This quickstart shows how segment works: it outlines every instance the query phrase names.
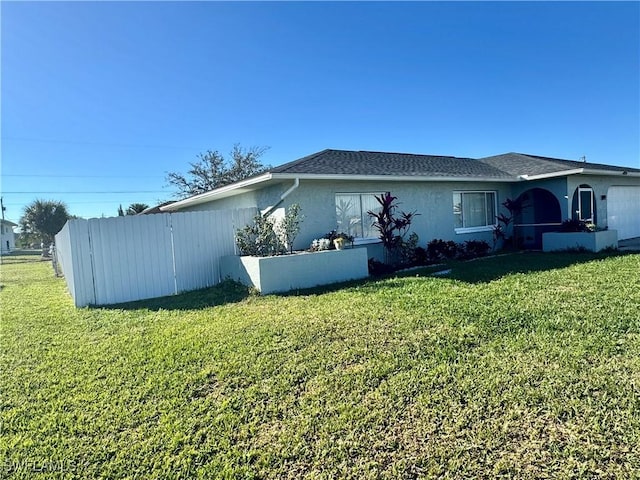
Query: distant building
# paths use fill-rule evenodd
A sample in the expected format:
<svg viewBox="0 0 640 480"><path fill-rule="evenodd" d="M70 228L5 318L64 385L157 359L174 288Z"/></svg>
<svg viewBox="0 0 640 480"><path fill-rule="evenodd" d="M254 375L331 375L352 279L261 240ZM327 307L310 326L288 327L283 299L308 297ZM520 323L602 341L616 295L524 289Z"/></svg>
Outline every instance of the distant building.
<svg viewBox="0 0 640 480"><path fill-rule="evenodd" d="M2 219L0 222L0 249L2 253L9 253L15 249L15 234L13 228L19 226L14 223L7 220Z"/></svg>

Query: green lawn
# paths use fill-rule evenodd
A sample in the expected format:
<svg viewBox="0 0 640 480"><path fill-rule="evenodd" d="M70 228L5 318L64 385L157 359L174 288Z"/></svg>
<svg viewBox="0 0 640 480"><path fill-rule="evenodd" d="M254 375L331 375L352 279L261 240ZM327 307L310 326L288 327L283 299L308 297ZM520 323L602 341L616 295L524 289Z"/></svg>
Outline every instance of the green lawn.
<svg viewBox="0 0 640 480"><path fill-rule="evenodd" d="M530 254L504 256L454 265L452 274L444 278L429 277L424 271L290 296L257 297L234 285L115 308L74 309L63 280L54 278L50 264L32 256L3 259L0 296L1 306L0 478L470 478L640 478L640 255Z"/></svg>

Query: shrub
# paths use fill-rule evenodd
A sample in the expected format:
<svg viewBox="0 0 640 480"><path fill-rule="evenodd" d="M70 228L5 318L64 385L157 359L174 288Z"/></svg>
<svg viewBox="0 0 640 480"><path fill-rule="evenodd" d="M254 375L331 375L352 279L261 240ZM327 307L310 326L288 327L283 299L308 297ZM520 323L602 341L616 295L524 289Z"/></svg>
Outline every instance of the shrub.
<svg viewBox="0 0 640 480"><path fill-rule="evenodd" d="M300 212L300 208L298 204L293 204L285 213L284 217L277 226L271 218L258 214L253 218L252 224L246 226L236 231L236 243L242 255L269 256L284 254L289 250L290 254L293 250L293 243L300 229L300 224L303 218Z"/></svg>
<svg viewBox="0 0 640 480"><path fill-rule="evenodd" d="M236 232L236 243L240 251L241 255L266 256L276 255L284 253L285 249L274 230L274 226L273 221L269 218L258 214L253 218L253 222Z"/></svg>
<svg viewBox="0 0 640 480"><path fill-rule="evenodd" d="M462 246L460 256L465 259L471 259L486 256L492 247L485 241L473 240L469 240L464 242Z"/></svg>
<svg viewBox="0 0 640 480"><path fill-rule="evenodd" d="M301 209L299 204L292 204L287 210L283 219L275 226L275 230L286 247L289 251L289 253L293 253L293 243L300 230L300 225L304 217L300 212Z"/></svg>
<svg viewBox="0 0 640 480"><path fill-rule="evenodd" d="M453 241L445 241L441 239L434 239L427 245L426 256L428 261L435 261L457 259L455 258L466 260L486 256L492 247L485 241L477 240L469 240L462 243L457 243Z"/></svg>
<svg viewBox="0 0 640 480"><path fill-rule="evenodd" d="M574 219L570 219L562 222L561 229L562 232L590 232L594 230L585 222L580 220Z"/></svg>
<svg viewBox="0 0 640 480"><path fill-rule="evenodd" d="M371 210L366 213L374 219L373 226L379 233L379 237L385 250L385 259L387 264L395 264L402 261L402 254L401 250L405 235L406 235L414 217L419 214L415 212L400 212L399 217L396 213L397 205L397 197L393 196L388 191L383 195L375 196L376 201L380 204L380 209L375 211Z"/></svg>
<svg viewBox="0 0 640 480"><path fill-rule="evenodd" d="M420 247L416 247L413 253L414 253L413 260L415 265L426 265L429 263L428 259L427 250L424 248Z"/></svg>
<svg viewBox="0 0 640 480"><path fill-rule="evenodd" d="M412 232L406 241L402 240L399 246L400 257L400 261L401 265L416 265L415 251L418 247L418 243L419 239L418 235L414 232Z"/></svg>
<svg viewBox="0 0 640 480"><path fill-rule="evenodd" d="M370 275L382 275L391 273L396 270L394 267L385 263L379 261L373 258L369 258L368 263L368 270Z"/></svg>
<svg viewBox="0 0 640 480"><path fill-rule="evenodd" d="M458 255L459 247L454 241L445 241L441 239L433 239L427 246L427 256L429 260L436 261L444 259L453 259Z"/></svg>
<svg viewBox="0 0 640 480"><path fill-rule="evenodd" d="M508 216L501 213L496 217L497 222L493 229L493 248L495 249L499 240L503 240L503 248L506 248L510 246L517 246L518 242L516 237L517 231L516 233L515 225L511 227L512 232L512 236L507 236L510 229L510 225L515 222L517 217L529 206L525 204L525 198L519 196L516 200L506 199L502 204L509 212Z"/></svg>

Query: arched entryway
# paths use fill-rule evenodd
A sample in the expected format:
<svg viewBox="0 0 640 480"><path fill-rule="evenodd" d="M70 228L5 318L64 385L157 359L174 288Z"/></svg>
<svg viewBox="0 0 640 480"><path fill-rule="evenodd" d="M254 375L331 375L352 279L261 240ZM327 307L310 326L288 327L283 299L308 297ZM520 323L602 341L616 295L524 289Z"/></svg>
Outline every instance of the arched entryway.
<svg viewBox="0 0 640 480"><path fill-rule="evenodd" d="M522 193L517 199L522 201L523 208L521 213L515 219L516 232L518 245L523 248L538 249L542 249L542 234L546 232L557 231L562 222L561 208L558 199L548 190L541 188L532 188Z"/></svg>

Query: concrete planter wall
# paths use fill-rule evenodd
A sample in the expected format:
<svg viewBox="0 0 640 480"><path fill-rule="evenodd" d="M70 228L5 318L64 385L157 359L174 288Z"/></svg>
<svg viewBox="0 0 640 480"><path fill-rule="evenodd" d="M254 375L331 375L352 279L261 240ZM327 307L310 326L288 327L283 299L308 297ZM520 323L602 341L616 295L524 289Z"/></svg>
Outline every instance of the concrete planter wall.
<svg viewBox="0 0 640 480"><path fill-rule="evenodd" d="M366 278L368 274L367 248L354 248L340 251L333 250L317 252L305 252L289 255L268 257L238 256L226 256L221 259L221 278L230 278L257 289L263 294L275 293L324 285L351 280Z"/></svg>
<svg viewBox="0 0 640 480"><path fill-rule="evenodd" d="M617 230L606 230L594 232L551 232L543 234L543 252L558 251L583 248L589 251L597 252L607 248L617 248L618 244Z"/></svg>

